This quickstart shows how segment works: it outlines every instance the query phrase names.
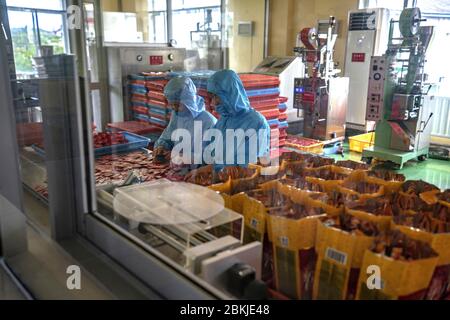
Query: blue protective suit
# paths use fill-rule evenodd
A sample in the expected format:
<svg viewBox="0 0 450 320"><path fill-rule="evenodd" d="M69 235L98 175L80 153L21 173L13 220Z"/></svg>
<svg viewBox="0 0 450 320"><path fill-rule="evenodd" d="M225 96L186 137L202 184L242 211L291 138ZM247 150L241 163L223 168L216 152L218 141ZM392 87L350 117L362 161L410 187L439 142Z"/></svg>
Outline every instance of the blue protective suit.
<svg viewBox="0 0 450 320"><path fill-rule="evenodd" d="M250 163L256 163L259 157L268 157L270 150L270 127L266 119L258 112L251 107L250 103L241 80L235 72L230 70L224 70L216 73L209 79L207 88L209 92L218 96L221 101L220 105L216 106L216 110L221 116L214 128L220 130L223 136L223 159L216 152L215 159L215 169L220 170L225 166L239 165L246 166ZM228 129L241 129L245 132L250 129L254 129L256 136L247 136L230 140L226 138ZM256 154L250 149L250 145L255 146L255 140L257 149ZM232 150L233 155L227 155L227 151ZM229 148L230 144L234 144L235 148ZM232 164L228 159L233 159ZM244 157L244 163L241 162Z"/></svg>
<svg viewBox="0 0 450 320"><path fill-rule="evenodd" d="M177 112L173 111L168 125L160 137L155 144L154 148L161 147L167 150L172 150L176 144L182 141L172 141L172 134L178 129L185 129L191 135L191 146L192 162L194 158L195 151L202 156L203 148L205 144L203 141L203 132L213 127L217 121L215 117L205 110L205 106L204 99L197 95L197 90L191 78L181 77L172 79L165 87L164 93L169 103L173 103L178 102L185 106L184 110ZM195 150L196 143L201 145Z"/></svg>

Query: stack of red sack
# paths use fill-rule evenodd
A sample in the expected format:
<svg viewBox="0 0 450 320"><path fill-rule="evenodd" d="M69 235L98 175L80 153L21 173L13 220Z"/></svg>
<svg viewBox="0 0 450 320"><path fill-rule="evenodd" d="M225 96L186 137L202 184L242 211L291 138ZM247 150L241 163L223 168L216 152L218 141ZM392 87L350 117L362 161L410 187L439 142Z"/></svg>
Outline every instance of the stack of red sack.
<svg viewBox="0 0 450 320"><path fill-rule="evenodd" d="M286 104L287 98L281 97L279 88L280 82L278 77L259 74L239 74L250 101L251 106L262 114L267 120L271 128L271 153L274 158L279 155L279 148L282 148L286 144L287 131L286 133L287 125Z"/></svg>

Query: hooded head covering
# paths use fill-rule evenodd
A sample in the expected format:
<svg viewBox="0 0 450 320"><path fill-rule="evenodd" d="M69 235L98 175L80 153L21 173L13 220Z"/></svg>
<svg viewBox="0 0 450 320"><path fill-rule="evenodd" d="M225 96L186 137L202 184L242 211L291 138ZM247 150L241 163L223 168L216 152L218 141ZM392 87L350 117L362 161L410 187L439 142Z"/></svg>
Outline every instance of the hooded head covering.
<svg viewBox="0 0 450 320"><path fill-rule="evenodd" d="M245 111L251 109L249 101L242 82L237 74L231 70L224 70L215 73L208 81L207 88L208 92L212 93L220 97L222 103L217 107L217 112L222 116L232 116L242 111Z"/></svg>
<svg viewBox="0 0 450 320"><path fill-rule="evenodd" d="M198 117L205 110L205 106L204 99L197 95L197 90L195 85L191 79L186 77L179 77L171 80L166 86L164 90L164 93L169 103L179 102L183 104L190 112L194 118Z"/></svg>

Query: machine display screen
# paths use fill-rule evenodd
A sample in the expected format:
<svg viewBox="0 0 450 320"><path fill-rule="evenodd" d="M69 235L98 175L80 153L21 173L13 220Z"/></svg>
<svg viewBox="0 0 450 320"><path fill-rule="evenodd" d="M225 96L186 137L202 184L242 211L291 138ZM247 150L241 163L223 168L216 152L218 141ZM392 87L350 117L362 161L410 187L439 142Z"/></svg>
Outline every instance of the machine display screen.
<svg viewBox="0 0 450 320"><path fill-rule="evenodd" d="M352 62L365 62L365 53L352 53Z"/></svg>
<svg viewBox="0 0 450 320"><path fill-rule="evenodd" d="M163 63L163 56L151 56L150 55L149 60L150 65L162 65Z"/></svg>

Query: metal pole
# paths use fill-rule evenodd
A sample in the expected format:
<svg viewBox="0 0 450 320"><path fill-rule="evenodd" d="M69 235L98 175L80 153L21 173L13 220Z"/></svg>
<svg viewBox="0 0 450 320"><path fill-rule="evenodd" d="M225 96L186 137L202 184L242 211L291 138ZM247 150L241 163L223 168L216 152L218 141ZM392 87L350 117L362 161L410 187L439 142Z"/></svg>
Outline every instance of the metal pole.
<svg viewBox="0 0 450 320"><path fill-rule="evenodd" d="M268 56L269 38L269 26L270 20L269 22L270 16L270 0L265 0L265 12L264 31L264 49L263 58L265 58Z"/></svg>
<svg viewBox="0 0 450 320"><path fill-rule="evenodd" d="M173 24L172 17L172 2L171 0L167 0L166 2L167 16L167 41L170 47L171 45L173 38L173 27L172 22Z"/></svg>
<svg viewBox="0 0 450 320"><path fill-rule="evenodd" d="M94 171L95 173L94 163L92 131L92 109L89 85L89 79L85 33L83 28L77 29L69 30L69 35L71 50L76 57L79 84L77 86L77 94L80 98L81 110L78 111L81 123L77 129L80 130L72 137L83 140L81 141L77 140L79 147L79 155L85 158L77 159L75 164L76 178L77 198L77 203L81 204L81 210L77 210L77 228L80 233L84 234L84 215L83 211L95 211L97 207L95 194L95 190ZM82 0L67 0L67 6L74 5L83 6ZM82 16L81 21L85 21L84 16L84 10L81 10Z"/></svg>
<svg viewBox="0 0 450 320"><path fill-rule="evenodd" d="M225 69L229 68L228 53L228 43L224 40L228 40L226 34L226 0L221 0L221 37L222 49L223 53L222 58L223 59L222 63L222 67Z"/></svg>
<svg viewBox="0 0 450 320"><path fill-rule="evenodd" d="M19 164L19 155L17 139L16 126L12 96L12 92L9 62L7 51L9 39L7 40L9 25L3 19L6 9L6 5L4 0L0 0L0 22L3 26L6 32L0 31L0 98L1 96L0 112L2 115L0 118L0 149L5 151L0 160L0 256L11 257L21 253L27 250L26 225L26 219L23 211L22 185Z"/></svg>

